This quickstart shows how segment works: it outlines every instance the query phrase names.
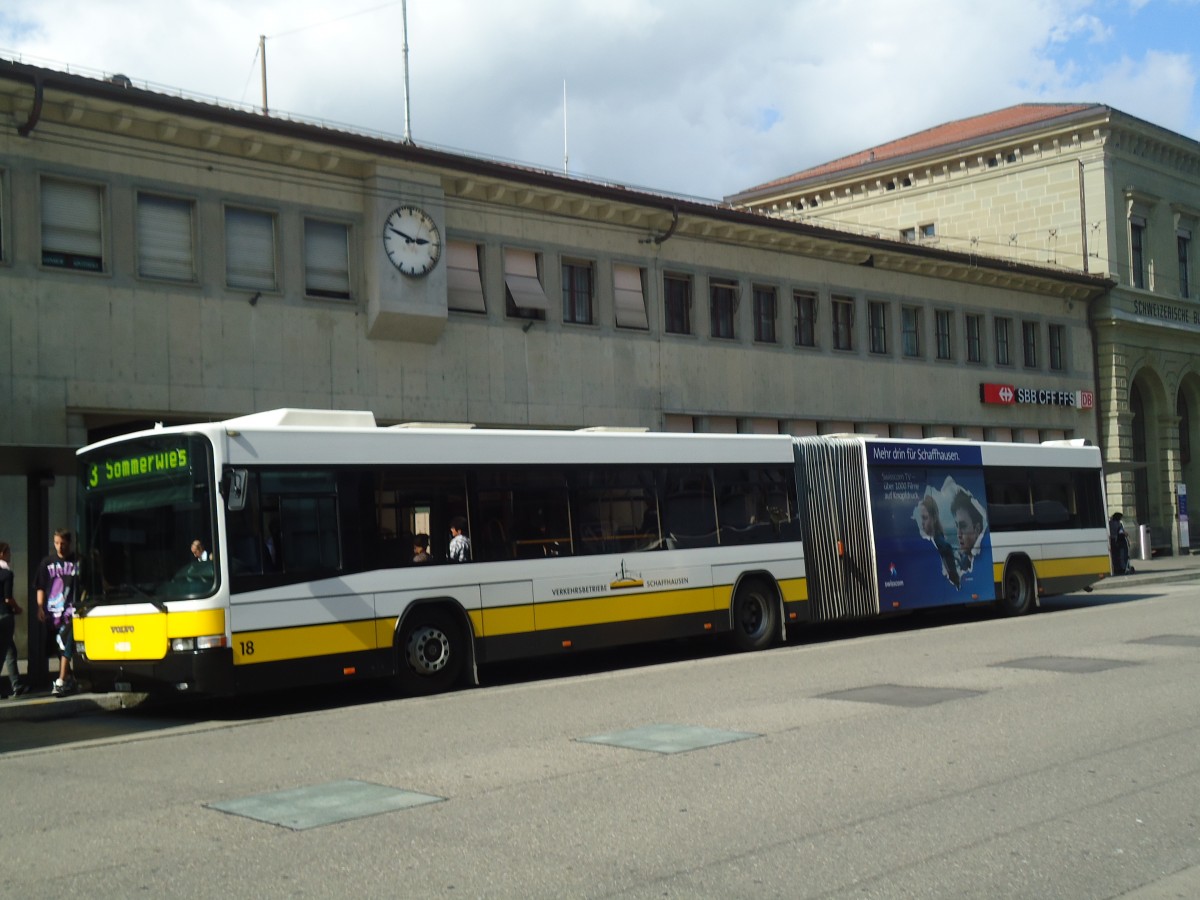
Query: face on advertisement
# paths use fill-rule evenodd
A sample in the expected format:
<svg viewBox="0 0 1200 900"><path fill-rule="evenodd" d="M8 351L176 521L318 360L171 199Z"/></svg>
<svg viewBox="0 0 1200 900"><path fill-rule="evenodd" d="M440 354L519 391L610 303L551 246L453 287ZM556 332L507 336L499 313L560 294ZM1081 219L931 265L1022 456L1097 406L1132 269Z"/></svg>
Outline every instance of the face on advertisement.
<svg viewBox="0 0 1200 900"><path fill-rule="evenodd" d="M959 550L963 553L968 553L972 551L980 535L982 522L976 522L976 518L968 508L961 507L955 511L955 520Z"/></svg>
<svg viewBox="0 0 1200 900"><path fill-rule="evenodd" d="M931 496L925 496L919 506L919 523L921 532L924 537L931 538L935 537L940 526L936 503Z"/></svg>

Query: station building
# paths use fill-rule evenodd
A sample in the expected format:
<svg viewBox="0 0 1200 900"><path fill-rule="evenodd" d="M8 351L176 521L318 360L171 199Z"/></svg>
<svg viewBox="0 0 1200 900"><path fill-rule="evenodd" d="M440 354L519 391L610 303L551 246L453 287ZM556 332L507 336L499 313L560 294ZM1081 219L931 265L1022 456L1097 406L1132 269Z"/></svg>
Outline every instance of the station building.
<svg viewBox="0 0 1200 900"><path fill-rule="evenodd" d="M1094 307L1106 307L1110 281L1103 276L866 234L460 154L133 85L125 76L90 77L0 60L0 393L0 539L12 542L19 574L46 552L52 527L73 522L74 449L93 440L153 424L215 420L277 407L370 409L382 424L423 421L552 428L611 426L654 430L810 434L853 432L900 437L956 437L1018 441L1100 437L1092 396L1095 384ZM1016 337L1030 332L1053 351L1014 367L983 351L983 334L1004 319ZM1034 391L1028 402L981 402L1006 384Z"/></svg>
<svg viewBox="0 0 1200 900"><path fill-rule="evenodd" d="M751 188L728 198L732 205L792 221L825 224L931 247L1108 277L1114 289L1089 309L1095 350L1100 441L1107 471L1109 507L1125 512L1126 524L1145 525L1154 550L1181 552L1200 539L1188 526L1186 496L1200 497L1200 418L1200 291L1194 270L1200 223L1200 143L1102 104L1024 104L944 124ZM1054 337L998 314L988 317L988 333L980 337L988 368L1008 369L1017 385L1032 387L1041 380L1038 368L1061 351Z"/></svg>

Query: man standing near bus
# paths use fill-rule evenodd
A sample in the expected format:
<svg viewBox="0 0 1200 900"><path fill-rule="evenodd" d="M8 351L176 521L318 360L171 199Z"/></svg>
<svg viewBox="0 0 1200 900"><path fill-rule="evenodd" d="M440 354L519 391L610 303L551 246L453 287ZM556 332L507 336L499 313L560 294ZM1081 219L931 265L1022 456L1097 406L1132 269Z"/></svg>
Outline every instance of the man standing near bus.
<svg viewBox="0 0 1200 900"><path fill-rule="evenodd" d="M65 529L57 529L53 537L55 553L44 558L37 569L34 583L39 621L47 624L55 638L60 656L60 671L52 689L53 696L65 696L76 691L76 684L71 672L71 661L74 655L73 621L75 596L79 571L78 561L71 548L71 532Z"/></svg>

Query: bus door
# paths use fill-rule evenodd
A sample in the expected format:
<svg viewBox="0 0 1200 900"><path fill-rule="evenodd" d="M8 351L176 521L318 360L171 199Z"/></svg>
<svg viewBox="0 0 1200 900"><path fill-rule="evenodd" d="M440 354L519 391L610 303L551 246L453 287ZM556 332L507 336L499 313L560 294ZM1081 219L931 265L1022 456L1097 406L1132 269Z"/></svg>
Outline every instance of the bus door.
<svg viewBox="0 0 1200 900"><path fill-rule="evenodd" d="M879 599L866 477L864 447L862 441L824 437L795 439L800 518L812 619L818 621L874 615L879 612Z"/></svg>

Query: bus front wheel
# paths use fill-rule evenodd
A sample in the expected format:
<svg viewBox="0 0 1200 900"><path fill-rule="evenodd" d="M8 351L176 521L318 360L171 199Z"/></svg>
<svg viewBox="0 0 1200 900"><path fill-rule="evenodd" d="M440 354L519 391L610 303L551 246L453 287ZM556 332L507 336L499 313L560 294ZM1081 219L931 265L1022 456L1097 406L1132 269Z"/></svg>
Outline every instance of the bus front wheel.
<svg viewBox="0 0 1200 900"><path fill-rule="evenodd" d="M400 690L407 695L426 695L447 691L456 684L466 659L466 646L462 630L451 615L442 609L416 609L403 623L397 637L397 683Z"/></svg>
<svg viewBox="0 0 1200 900"><path fill-rule="evenodd" d="M741 651L751 651L765 649L772 644L778 631L779 605L772 589L760 579L749 579L737 588L732 607L732 635L734 646Z"/></svg>
<svg viewBox="0 0 1200 900"><path fill-rule="evenodd" d="M1015 560L1008 563L1005 568L1002 585L1002 596L998 603L1001 613L1007 616L1017 616L1026 614L1031 610L1034 600L1034 579L1028 563L1020 560Z"/></svg>

